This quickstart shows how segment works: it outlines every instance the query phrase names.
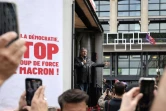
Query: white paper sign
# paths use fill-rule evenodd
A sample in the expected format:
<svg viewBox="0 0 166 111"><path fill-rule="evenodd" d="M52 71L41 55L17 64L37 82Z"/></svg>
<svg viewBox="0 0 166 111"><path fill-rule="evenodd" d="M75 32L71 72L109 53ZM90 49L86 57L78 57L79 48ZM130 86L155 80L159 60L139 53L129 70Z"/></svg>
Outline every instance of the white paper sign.
<svg viewBox="0 0 166 111"><path fill-rule="evenodd" d="M58 96L62 93L63 89L62 60L62 49L63 49L62 45L63 17L63 0L13 0L17 6L19 22L20 30L20 37L25 38L27 42L27 47L28 49L23 58L21 64L16 73L16 74L7 80L0 89L0 110L14 109L18 107L18 102L21 95L25 89L25 78L38 78L42 79L44 87L46 85L46 90L45 92L49 107L50 106L58 106L58 102L57 100Z"/></svg>

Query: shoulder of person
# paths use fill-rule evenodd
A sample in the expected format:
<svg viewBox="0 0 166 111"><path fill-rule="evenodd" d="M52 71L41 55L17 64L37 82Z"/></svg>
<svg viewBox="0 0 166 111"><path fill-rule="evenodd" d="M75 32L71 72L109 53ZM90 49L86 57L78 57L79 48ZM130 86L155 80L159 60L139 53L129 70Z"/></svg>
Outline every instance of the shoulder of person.
<svg viewBox="0 0 166 111"><path fill-rule="evenodd" d="M78 57L75 57L76 60L80 60L82 58Z"/></svg>

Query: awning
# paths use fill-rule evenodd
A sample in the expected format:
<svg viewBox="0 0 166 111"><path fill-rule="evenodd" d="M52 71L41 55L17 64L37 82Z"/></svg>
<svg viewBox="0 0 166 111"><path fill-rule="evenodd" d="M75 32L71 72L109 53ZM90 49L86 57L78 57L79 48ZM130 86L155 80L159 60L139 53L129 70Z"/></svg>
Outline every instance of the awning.
<svg viewBox="0 0 166 111"><path fill-rule="evenodd" d="M103 32L103 29L96 14L96 13L93 8L89 0L75 0L75 28L78 29L87 29L91 31L98 31Z"/></svg>

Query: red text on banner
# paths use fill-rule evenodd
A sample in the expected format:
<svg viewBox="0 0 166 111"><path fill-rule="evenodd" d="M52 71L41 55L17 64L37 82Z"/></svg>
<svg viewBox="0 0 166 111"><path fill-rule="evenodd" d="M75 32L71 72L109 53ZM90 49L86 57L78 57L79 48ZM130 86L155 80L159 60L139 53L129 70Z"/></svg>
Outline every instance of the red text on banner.
<svg viewBox="0 0 166 111"><path fill-rule="evenodd" d="M46 44L39 42L35 43L31 42L27 42L26 44L27 48L27 50L24 55L24 58L29 58L30 54L30 53L34 53L34 57L38 59L45 59L46 58L48 60L52 60L53 54L57 54L59 51L59 47L55 44L48 43ZM30 51L30 47L34 47L34 52L32 52Z"/></svg>

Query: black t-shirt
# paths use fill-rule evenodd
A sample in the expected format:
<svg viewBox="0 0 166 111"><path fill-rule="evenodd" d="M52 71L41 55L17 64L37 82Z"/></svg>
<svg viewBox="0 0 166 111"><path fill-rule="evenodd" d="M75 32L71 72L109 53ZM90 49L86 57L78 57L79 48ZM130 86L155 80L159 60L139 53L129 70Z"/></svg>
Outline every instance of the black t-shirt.
<svg viewBox="0 0 166 111"><path fill-rule="evenodd" d="M105 111L118 111L120 108L122 99L118 98L113 98L112 100L108 101L106 101L105 106Z"/></svg>

